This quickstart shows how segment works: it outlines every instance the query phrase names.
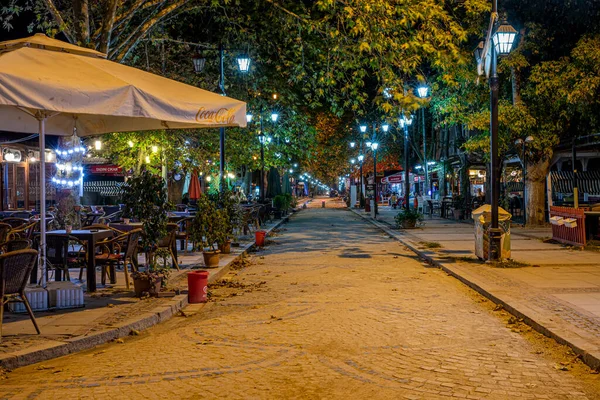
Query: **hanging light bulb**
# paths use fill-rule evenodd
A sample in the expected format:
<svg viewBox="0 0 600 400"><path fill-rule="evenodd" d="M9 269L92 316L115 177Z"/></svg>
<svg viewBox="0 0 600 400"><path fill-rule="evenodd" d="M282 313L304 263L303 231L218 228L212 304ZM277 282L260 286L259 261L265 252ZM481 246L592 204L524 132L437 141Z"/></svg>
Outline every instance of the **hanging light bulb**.
<svg viewBox="0 0 600 400"><path fill-rule="evenodd" d="M95 140L94 144L95 150L100 151L102 148L102 144L101 140L97 139L98 140Z"/></svg>
<svg viewBox="0 0 600 400"><path fill-rule="evenodd" d="M148 165L150 162L150 156L146 155L148 156L145 156L145 161Z"/></svg>
<svg viewBox="0 0 600 400"><path fill-rule="evenodd" d="M131 148L135 147L134 146L134 145L133 141L129 140L128 142L128 146Z"/></svg>
<svg viewBox="0 0 600 400"><path fill-rule="evenodd" d="M152 148L151 148L153 153L157 153L158 151L158 146L154 145L153 144Z"/></svg>

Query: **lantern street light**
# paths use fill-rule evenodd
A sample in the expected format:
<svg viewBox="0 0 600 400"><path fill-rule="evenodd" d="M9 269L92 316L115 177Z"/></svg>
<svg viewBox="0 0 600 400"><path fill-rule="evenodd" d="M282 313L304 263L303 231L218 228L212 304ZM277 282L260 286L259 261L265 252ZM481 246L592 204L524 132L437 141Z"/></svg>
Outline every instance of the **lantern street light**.
<svg viewBox="0 0 600 400"><path fill-rule="evenodd" d="M421 107L421 121L423 129L422 128L423 142L423 156L425 179L425 183L424 181L425 186L424 195L430 195L429 178L428 164L427 159L426 136L425 111L424 107ZM417 91L420 98L427 98L429 90L427 86L423 85L419 87L418 86Z"/></svg>
<svg viewBox="0 0 600 400"><path fill-rule="evenodd" d="M522 207L523 213L523 225L526 225L526 206L527 202L526 199L526 176L527 170L526 149L526 145L533 142L534 138L532 136L528 136L524 139L519 138L515 141L515 145L522 146L522 155L521 159L522 167L523 192L523 203Z"/></svg>
<svg viewBox="0 0 600 400"><path fill-rule="evenodd" d="M220 134L219 136L220 140L220 165L219 169L220 185L220 190L224 192L225 186L225 139L225 128L221 127L219 130ZM225 50L221 42L218 47L219 53L219 72L220 76L219 81L219 87L223 96L226 96L225 88L224 65L224 54ZM199 54L196 54L192 59L194 69L197 74L202 72L206 63L206 59ZM247 73L250 67L250 58L245 54L238 56L237 61L240 72ZM249 122L247 115L247 121ZM252 118L250 114L250 119Z"/></svg>
<svg viewBox="0 0 600 400"><path fill-rule="evenodd" d="M496 261L501 260L501 240L502 232L499 228L498 218L499 214L500 176L500 167L498 137L498 113L499 79L497 71L497 57L509 54L516 38L517 32L513 27L504 21L500 22L498 16L497 0L492 0L492 6L490 22L487 37L482 50L479 45L475 52L478 63L478 72L480 76L486 73L489 78L490 94L490 135L491 205L491 225L489 231L490 242L489 251L489 260Z"/></svg>
<svg viewBox="0 0 600 400"><path fill-rule="evenodd" d="M356 144L355 142L350 142L350 148L354 148Z"/></svg>
<svg viewBox="0 0 600 400"><path fill-rule="evenodd" d="M366 133L367 127L366 125L361 125L359 128L361 133Z"/></svg>
<svg viewBox="0 0 600 400"><path fill-rule="evenodd" d="M261 180L259 188L260 190L260 200L264 201L265 196L264 185L265 168L264 155L264 148L265 144L271 143L272 139L273 138L265 136L263 126L263 109L261 108L259 112L259 116L260 130L258 136L261 148L260 147L261 165L261 173L260 178ZM271 119L274 124L278 120L279 114L273 112L271 115ZM252 118L252 114L247 114L247 121L250 122Z"/></svg>
<svg viewBox="0 0 600 400"><path fill-rule="evenodd" d="M409 165L409 133L408 128L412 123L412 114L409 118L404 115L399 118L399 122L400 126L404 131L404 145L405 167L404 165L405 173L405 192L404 197L405 199L404 206L406 210L410 210L410 203L409 199L410 195Z"/></svg>

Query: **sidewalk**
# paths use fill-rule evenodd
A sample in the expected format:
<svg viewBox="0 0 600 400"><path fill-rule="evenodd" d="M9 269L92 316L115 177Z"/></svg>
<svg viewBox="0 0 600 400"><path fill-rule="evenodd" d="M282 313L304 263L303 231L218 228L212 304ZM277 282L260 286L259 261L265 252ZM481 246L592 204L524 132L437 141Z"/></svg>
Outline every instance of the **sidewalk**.
<svg viewBox="0 0 600 400"><path fill-rule="evenodd" d="M572 347L589 366L596 369L600 369L600 253L573 249L556 244L544 243L542 239L551 237L550 228L526 228L516 227L511 230L512 259L527 266L516 268L497 268L479 261L474 255L474 228L472 224L460 223L450 220L426 217L424 227L410 230L395 230L394 216L399 212L386 207L381 207L377 222L361 210L352 211L375 224L421 256L497 303L542 333Z"/></svg>
<svg viewBox="0 0 600 400"><path fill-rule="evenodd" d="M98 345L130 335L167 320L175 315L187 305L187 272L192 269L203 268L203 254L180 251L178 256L181 271L173 270L169 279L169 288L177 293L174 297L139 299L134 296L133 287L126 289L123 272L117 271L117 284L98 289L97 293L85 294L85 308L49 311L45 312L34 312L42 335L37 335L29 317L25 314L15 314L4 312L3 337L0 343L0 368L12 369L94 347ZM221 256L219 267L209 269L209 283L213 283L223 277L229 270L231 265L254 246L254 234L240 238L240 247L232 247L230 255ZM261 228L269 232L286 222L287 218L271 222ZM77 275L79 271L71 270L71 276ZM99 272L96 279L100 282Z"/></svg>

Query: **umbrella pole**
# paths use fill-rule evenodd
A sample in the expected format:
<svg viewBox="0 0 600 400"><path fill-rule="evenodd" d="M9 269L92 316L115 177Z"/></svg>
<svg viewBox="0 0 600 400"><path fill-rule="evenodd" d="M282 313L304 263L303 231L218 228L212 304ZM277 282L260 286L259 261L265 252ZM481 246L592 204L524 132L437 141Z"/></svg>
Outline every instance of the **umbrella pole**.
<svg viewBox="0 0 600 400"><path fill-rule="evenodd" d="M41 279L42 287L46 288L47 284L46 279L46 256L45 258L46 250L46 184L45 175L46 171L45 164L45 128L46 116L40 113L37 117L39 124L40 169L40 240L38 258L38 267L41 272Z"/></svg>

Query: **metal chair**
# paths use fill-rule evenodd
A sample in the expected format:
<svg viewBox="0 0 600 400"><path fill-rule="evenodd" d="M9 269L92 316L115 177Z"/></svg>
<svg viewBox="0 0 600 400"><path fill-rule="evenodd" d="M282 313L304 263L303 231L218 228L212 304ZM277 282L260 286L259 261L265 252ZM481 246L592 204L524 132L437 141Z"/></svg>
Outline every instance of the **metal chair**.
<svg viewBox="0 0 600 400"><path fill-rule="evenodd" d="M4 305L10 302L22 302L26 309L38 334L41 333L28 300L25 294L25 288L27 284L29 276L35 264L38 253L36 250L26 249L28 250L20 250L0 255L0 343L2 339L2 324L4 309Z"/></svg>
<svg viewBox="0 0 600 400"><path fill-rule="evenodd" d="M178 225L174 223L168 223L167 226L167 235L159 240L157 248L167 250L170 255L172 259L172 266L175 266L177 270L181 270L180 269L177 259L176 244L176 236Z"/></svg>
<svg viewBox="0 0 600 400"><path fill-rule="evenodd" d="M184 254L187 254L188 248L189 237L191 225L194 217L189 217L181 220L177 223L179 228L176 233L175 236L176 241L179 240L181 246L184 251Z"/></svg>
<svg viewBox="0 0 600 400"><path fill-rule="evenodd" d="M55 270L55 281L63 280L62 274L64 273L64 280L70 281L69 266L74 265L80 269L80 279L86 264L87 244L73 236L48 234L46 238L46 249L47 273L52 270ZM73 250L69 251L70 244L73 244ZM74 248L76 243L80 247L77 249Z"/></svg>
<svg viewBox="0 0 600 400"><path fill-rule="evenodd" d="M108 272L112 284L116 283L116 265L123 263L126 285L128 289L130 288L129 277L127 266L131 265L132 272L137 269L134 258L137 254L137 249L142 229L135 229L127 233L98 243L97 246L102 247L102 253L95 256L96 262L102 266L101 281L103 285L106 283L106 276ZM125 249L123 252L123 244L125 244ZM107 265L111 270L107 270Z"/></svg>

